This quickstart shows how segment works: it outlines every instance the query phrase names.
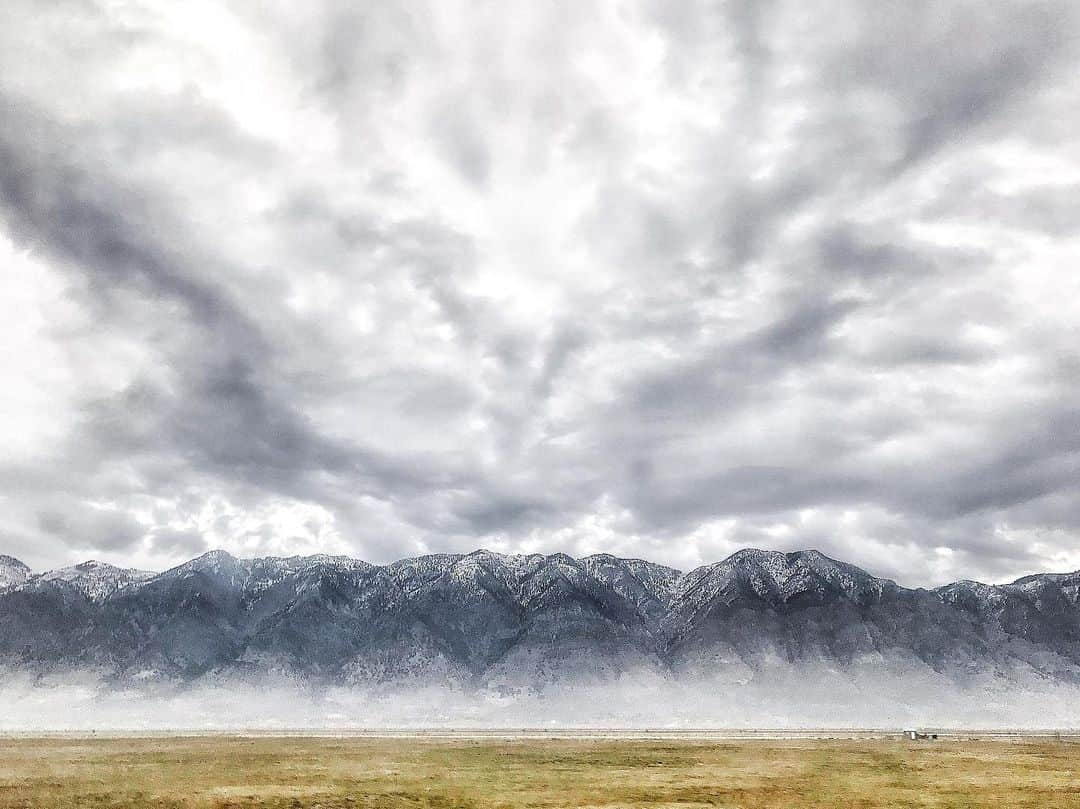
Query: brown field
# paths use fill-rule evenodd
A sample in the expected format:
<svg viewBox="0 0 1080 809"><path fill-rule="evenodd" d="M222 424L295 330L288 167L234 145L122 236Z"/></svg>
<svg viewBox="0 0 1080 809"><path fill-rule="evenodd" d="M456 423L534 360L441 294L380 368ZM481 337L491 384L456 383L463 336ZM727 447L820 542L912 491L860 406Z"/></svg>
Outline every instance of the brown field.
<svg viewBox="0 0 1080 809"><path fill-rule="evenodd" d="M436 807L681 807L1023 807L1080 807L1080 744L1051 740L910 742L892 739L821 740L557 739L218 737L140 738L0 738L0 807Z"/></svg>

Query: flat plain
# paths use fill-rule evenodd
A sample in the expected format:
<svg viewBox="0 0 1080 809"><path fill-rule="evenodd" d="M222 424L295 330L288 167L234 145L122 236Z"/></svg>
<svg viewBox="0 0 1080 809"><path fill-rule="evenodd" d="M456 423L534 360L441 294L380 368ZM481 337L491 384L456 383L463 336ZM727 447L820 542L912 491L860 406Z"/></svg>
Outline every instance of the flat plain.
<svg viewBox="0 0 1080 809"><path fill-rule="evenodd" d="M1080 807L1080 743L1050 739L908 741L895 738L819 739L559 738L430 737L404 735L396 737L229 736L87 737L0 737L0 807L290 807L427 807L454 808L633 807L800 807Z"/></svg>

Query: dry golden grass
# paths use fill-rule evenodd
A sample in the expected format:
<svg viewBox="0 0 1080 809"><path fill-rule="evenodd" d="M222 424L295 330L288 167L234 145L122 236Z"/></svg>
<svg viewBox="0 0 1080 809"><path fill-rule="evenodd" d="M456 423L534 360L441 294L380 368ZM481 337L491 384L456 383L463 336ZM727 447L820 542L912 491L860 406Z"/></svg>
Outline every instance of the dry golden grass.
<svg viewBox="0 0 1080 809"><path fill-rule="evenodd" d="M1080 807L1080 745L1058 742L1018 742L792 741L558 740L195 737L139 739L0 739L0 807L439 807L443 809L474 807L680 807L1004 807Z"/></svg>

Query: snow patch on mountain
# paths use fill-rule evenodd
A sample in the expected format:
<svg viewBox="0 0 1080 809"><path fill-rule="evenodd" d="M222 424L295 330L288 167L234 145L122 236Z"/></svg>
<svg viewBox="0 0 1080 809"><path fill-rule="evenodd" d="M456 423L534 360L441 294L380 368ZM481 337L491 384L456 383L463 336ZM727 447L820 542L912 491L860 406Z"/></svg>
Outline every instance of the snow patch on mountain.
<svg viewBox="0 0 1080 809"><path fill-rule="evenodd" d="M21 585L29 579L32 574L30 569L25 563L11 556L0 554L0 591Z"/></svg>

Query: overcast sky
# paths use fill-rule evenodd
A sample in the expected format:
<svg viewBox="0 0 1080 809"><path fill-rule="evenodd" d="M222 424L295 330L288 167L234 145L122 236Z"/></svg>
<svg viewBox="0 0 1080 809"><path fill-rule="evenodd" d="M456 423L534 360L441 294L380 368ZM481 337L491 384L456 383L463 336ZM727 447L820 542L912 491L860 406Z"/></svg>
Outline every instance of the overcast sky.
<svg viewBox="0 0 1080 809"><path fill-rule="evenodd" d="M159 569L218 546L240 555L346 553L377 562L433 551L613 552L689 568L746 547L815 548L912 585L1080 568L1080 14L1076 2L830 2L629 2L171 2L10 0L0 23L0 361L0 548L40 569L90 558Z"/></svg>

